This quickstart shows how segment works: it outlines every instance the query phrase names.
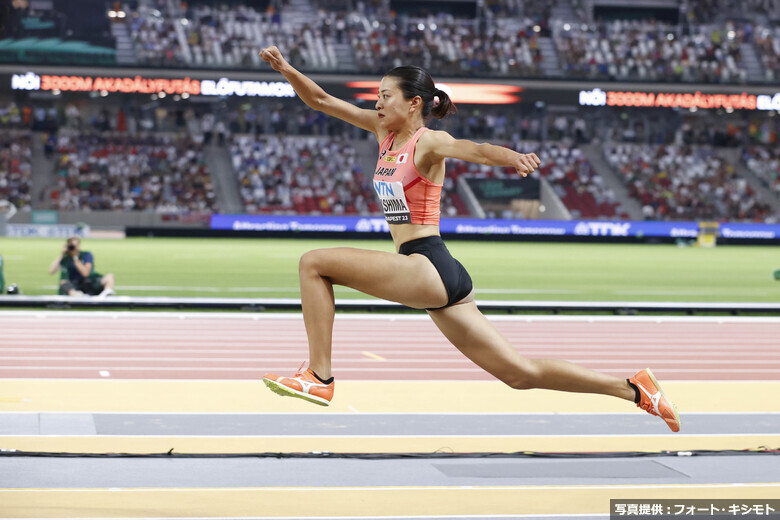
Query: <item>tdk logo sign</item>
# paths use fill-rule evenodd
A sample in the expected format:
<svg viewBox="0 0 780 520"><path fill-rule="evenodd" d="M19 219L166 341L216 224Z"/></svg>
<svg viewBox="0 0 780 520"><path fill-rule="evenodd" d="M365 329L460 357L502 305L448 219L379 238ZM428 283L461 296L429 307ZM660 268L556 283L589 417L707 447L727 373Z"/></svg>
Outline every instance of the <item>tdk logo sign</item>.
<svg viewBox="0 0 780 520"><path fill-rule="evenodd" d="M368 219L362 218L356 223L355 231L360 232L389 232L389 226L384 218L374 218Z"/></svg>
<svg viewBox="0 0 780 520"><path fill-rule="evenodd" d="M628 233L632 223L602 222L580 222L575 227L574 234L580 236L629 236Z"/></svg>
<svg viewBox="0 0 780 520"><path fill-rule="evenodd" d="M588 91L579 91L579 104L583 106L602 106L606 105L607 100L607 96L605 92L598 88Z"/></svg>

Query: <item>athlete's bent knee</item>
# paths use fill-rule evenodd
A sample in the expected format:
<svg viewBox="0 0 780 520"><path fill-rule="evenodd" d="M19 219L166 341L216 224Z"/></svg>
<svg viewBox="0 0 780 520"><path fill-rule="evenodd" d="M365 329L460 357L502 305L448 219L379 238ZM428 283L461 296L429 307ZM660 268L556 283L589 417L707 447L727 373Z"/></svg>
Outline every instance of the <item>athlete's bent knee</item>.
<svg viewBox="0 0 780 520"><path fill-rule="evenodd" d="M533 364L531 360L527 360L527 362L515 369L512 373L500 378L503 382L513 389L522 390L526 390L540 387L540 373Z"/></svg>
<svg viewBox="0 0 780 520"><path fill-rule="evenodd" d="M317 256L316 251L310 251L303 254L300 259L299 264L299 273L304 274L309 274L316 273L317 260Z"/></svg>
<svg viewBox="0 0 780 520"><path fill-rule="evenodd" d="M303 254L299 262L299 274L305 276L325 276L325 266L323 260L325 256L322 250L313 250Z"/></svg>

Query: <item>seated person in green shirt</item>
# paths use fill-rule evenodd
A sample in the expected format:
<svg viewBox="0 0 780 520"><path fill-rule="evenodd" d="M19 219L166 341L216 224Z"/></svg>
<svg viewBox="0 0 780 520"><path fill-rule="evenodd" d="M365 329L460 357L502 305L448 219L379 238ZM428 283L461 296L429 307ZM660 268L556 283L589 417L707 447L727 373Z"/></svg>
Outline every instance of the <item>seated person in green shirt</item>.
<svg viewBox="0 0 780 520"><path fill-rule="evenodd" d="M106 297L115 294L114 287L114 274L101 275L95 272L93 256L91 252L80 250L80 237L74 236L67 240L60 255L53 261L49 269L49 274L53 274L60 270L60 277L59 294L72 296L95 295Z"/></svg>

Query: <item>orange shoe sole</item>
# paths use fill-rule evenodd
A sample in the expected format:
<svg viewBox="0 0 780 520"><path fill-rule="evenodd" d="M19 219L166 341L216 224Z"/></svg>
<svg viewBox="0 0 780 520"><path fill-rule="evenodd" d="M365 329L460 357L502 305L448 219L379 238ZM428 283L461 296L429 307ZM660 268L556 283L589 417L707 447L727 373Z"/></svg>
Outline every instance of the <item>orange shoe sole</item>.
<svg viewBox="0 0 780 520"><path fill-rule="evenodd" d="M681 420L678 412L674 403L666 396L657 380L654 376L651 370L648 368L646 371L648 375L658 391L659 391L664 398L671 406L674 413L677 424L677 430L672 429L672 431L678 432L681 426Z"/></svg>
<svg viewBox="0 0 780 520"><path fill-rule="evenodd" d="M329 406L330 401L313 395L295 390L282 385L275 381L263 377L263 382L276 394L284 396L300 398L321 406Z"/></svg>

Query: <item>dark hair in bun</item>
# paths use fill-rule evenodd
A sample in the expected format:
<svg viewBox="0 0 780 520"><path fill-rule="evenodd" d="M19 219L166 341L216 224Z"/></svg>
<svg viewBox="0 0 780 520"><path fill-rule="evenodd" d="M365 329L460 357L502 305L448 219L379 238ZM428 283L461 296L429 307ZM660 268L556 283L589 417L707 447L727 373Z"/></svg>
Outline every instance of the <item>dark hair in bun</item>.
<svg viewBox="0 0 780 520"><path fill-rule="evenodd" d="M437 89L431 75L423 68L416 66L401 66L391 70L384 76L397 78L399 86L405 99L409 100L419 95L423 102L422 114L424 119L431 115L439 120L450 114L456 113L457 109L447 93L440 89ZM438 97L438 104L434 101Z"/></svg>

